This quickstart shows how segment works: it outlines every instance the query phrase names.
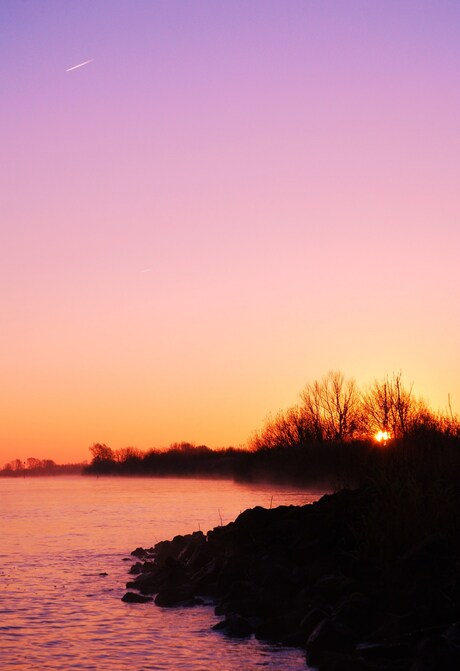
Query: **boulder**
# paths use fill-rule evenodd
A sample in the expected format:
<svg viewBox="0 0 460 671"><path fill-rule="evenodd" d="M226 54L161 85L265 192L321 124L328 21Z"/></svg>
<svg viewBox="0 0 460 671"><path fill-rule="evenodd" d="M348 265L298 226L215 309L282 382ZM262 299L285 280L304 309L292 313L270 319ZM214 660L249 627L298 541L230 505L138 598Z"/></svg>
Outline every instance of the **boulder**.
<svg viewBox="0 0 460 671"><path fill-rule="evenodd" d="M133 592L127 592L122 598L121 600L128 603L146 603L154 600L153 599L153 598L148 596L144 596Z"/></svg>
<svg viewBox="0 0 460 671"><path fill-rule="evenodd" d="M434 635L422 639L417 646L416 651L415 659L411 667L411 671L457 671L460 667L460 657L458 653L451 644L444 636L438 635Z"/></svg>
<svg viewBox="0 0 460 671"><path fill-rule="evenodd" d="M244 638L251 636L254 630L253 624L249 619L236 614L230 614L222 621L213 626L213 630L219 631L231 637Z"/></svg>
<svg viewBox="0 0 460 671"><path fill-rule="evenodd" d="M333 618L326 618L320 622L311 634L308 639L306 647L308 663L317 666L331 653L349 653L354 652L356 641L354 634L349 628Z"/></svg>
<svg viewBox="0 0 460 671"><path fill-rule="evenodd" d="M171 586L165 587L159 591L154 600L155 604L162 607L173 607L185 604L185 602L190 602L194 597L193 588L189 585L183 585L179 586ZM196 606L196 603L192 604Z"/></svg>

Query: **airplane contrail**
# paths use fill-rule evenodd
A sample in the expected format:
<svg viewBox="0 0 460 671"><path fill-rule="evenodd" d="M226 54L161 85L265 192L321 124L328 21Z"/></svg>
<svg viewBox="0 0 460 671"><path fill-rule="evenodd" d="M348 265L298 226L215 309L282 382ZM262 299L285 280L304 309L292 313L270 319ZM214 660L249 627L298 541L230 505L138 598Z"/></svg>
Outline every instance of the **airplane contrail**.
<svg viewBox="0 0 460 671"><path fill-rule="evenodd" d="M86 65L90 63L95 59L92 58L90 59L85 61L81 63L66 69L66 72L69 72L76 69Z"/></svg>

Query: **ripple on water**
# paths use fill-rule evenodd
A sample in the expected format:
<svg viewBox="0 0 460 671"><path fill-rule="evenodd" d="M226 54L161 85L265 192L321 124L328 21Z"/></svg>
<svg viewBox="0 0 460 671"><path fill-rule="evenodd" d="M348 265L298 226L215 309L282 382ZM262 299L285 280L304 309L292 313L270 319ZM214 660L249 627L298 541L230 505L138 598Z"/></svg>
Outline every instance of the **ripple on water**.
<svg viewBox="0 0 460 671"><path fill-rule="evenodd" d="M73 479L55 478L7 483L9 504L3 513L2 544L10 550L2 555L2 590L0 641L2 669L18 671L76 671L82 669L86 671L161 671L255 671L262 667L271 671L303 671L306 667L302 651L265 646L254 639L228 640L210 629L216 619L210 606L191 609L161 609L151 604L140 605L126 604L121 601L130 563L125 562L131 550L140 545L148 547L159 540L200 528L209 529L218 524L218 510L225 523L250 506L284 503L304 503L307 498L305 492L273 487L247 487L229 482L130 480L77 478Z"/></svg>

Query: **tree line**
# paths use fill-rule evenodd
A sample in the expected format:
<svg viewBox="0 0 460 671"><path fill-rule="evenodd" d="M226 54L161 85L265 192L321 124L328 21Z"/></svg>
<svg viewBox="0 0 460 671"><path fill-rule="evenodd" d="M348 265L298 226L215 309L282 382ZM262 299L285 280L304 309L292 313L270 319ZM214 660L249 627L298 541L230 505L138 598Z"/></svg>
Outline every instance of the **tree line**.
<svg viewBox="0 0 460 671"><path fill-rule="evenodd" d="M40 459L33 457L29 457L24 461L18 458L6 463L0 471L0 476L5 477L31 477L57 475L70 475L81 474L85 464L56 464L52 459Z"/></svg>
<svg viewBox="0 0 460 671"><path fill-rule="evenodd" d="M460 421L450 408L444 413L433 411L404 384L400 373L384 378L361 391L353 379L348 379L340 372L332 371L321 379L308 384L300 394L300 403L268 419L264 426L253 434L244 448L211 449L204 445L196 446L190 443L174 443L167 449L153 449L143 452L133 446L115 450L99 442L90 447L92 461L83 471L88 474L139 475L169 476L174 475L231 477L238 480L272 480L310 484L342 485L359 483L377 470L392 468L396 461L433 475L441 467L451 474L459 472Z"/></svg>
<svg viewBox="0 0 460 671"><path fill-rule="evenodd" d="M204 445L197 446L188 442L172 443L168 449L158 449L154 448L144 452L134 447L128 447L115 450L105 444L97 443L89 447L92 457L91 463L84 468L84 473L89 474L153 475L160 476L183 475L188 476L199 475L232 477L235 460L243 450L231 448L212 449Z"/></svg>
<svg viewBox="0 0 460 671"><path fill-rule="evenodd" d="M310 442L368 440L377 439L381 442L404 439L422 433L436 433L440 435L460 437L460 420L449 407L448 413L435 412L421 399L414 395L412 386L408 387L403 384L401 372L375 382L364 390L360 390L354 379L346 379L341 372L331 371L323 378L307 385L300 394L301 402L269 420L261 430L255 433L249 442L250 449L256 450L284 445L300 445Z"/></svg>
<svg viewBox="0 0 460 671"><path fill-rule="evenodd" d="M434 472L440 467L441 459L444 468L460 475L457 463L460 444L460 421L449 405L445 412L435 412L413 392L413 388L404 384L400 373L377 380L364 389L360 389L354 379L345 377L340 371L331 371L321 379L308 383L299 395L299 403L267 419L264 425L249 438L246 446L215 449L186 442L171 444L168 449L151 449L144 452L135 447L114 449L100 442L90 446L91 464L57 464L52 460L29 457L26 461L15 459L0 469L0 475L11 477L84 473L88 474L227 477L242 480L262 479L292 482L357 482L373 470L380 469L397 460Z"/></svg>

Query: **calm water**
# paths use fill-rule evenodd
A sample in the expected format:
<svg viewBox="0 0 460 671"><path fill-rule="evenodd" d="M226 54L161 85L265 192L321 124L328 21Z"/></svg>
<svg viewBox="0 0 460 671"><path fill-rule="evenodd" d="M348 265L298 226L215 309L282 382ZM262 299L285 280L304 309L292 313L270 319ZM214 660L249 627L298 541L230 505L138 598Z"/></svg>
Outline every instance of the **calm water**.
<svg viewBox="0 0 460 671"><path fill-rule="evenodd" d="M218 620L209 606L186 609L161 609L151 604L126 604L121 601L131 561L123 561L136 546L149 547L157 541L199 529L204 531L233 520L244 509L258 505L304 504L318 498L319 494L268 485L242 485L227 481L176 479L129 479L75 477L0 479L1 536L0 541L0 668L28 671L32 669L70 671L74 670L123 671L171 670L204 671L306 670L302 651L263 645L253 639L240 641L230 640L209 628Z"/></svg>

